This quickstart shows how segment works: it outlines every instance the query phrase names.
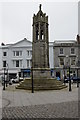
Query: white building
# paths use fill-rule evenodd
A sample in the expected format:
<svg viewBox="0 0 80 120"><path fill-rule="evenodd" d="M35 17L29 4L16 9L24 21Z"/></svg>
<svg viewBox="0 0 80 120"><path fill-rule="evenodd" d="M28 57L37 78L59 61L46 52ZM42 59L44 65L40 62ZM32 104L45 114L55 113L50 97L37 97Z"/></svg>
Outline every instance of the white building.
<svg viewBox="0 0 80 120"><path fill-rule="evenodd" d="M25 37L24 39L18 42L13 44L9 44L0 46L0 74L3 74L4 73L4 69L5 67L7 71L8 70L9 75L14 76L12 75L16 76L17 74L18 73L22 71L24 71L25 74L25 72L27 73L23 76L28 76L30 75L30 71L32 59L32 42L28 41ZM50 42L49 45L49 56L50 68L54 68L53 61L53 42Z"/></svg>

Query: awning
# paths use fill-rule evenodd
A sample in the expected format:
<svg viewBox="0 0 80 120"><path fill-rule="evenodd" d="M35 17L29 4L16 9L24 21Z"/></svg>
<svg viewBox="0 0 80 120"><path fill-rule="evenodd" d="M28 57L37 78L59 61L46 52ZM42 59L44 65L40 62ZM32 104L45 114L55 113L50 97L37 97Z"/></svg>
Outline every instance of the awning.
<svg viewBox="0 0 80 120"><path fill-rule="evenodd" d="M21 72L31 72L31 70L29 69L22 69Z"/></svg>

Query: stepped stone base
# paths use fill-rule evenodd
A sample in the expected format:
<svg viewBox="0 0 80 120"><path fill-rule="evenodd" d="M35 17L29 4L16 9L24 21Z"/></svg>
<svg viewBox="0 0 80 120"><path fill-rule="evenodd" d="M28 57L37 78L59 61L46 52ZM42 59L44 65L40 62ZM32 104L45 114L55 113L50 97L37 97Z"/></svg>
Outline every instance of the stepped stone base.
<svg viewBox="0 0 80 120"><path fill-rule="evenodd" d="M33 82L34 86L34 90L36 91L37 90L58 90L68 87L64 85L63 84L62 82L57 80L53 78L48 78L50 79L46 78L48 79L42 78L44 79L40 78L36 78L38 79L33 79L34 83ZM26 79L23 81L17 86L16 85L16 89L20 89L31 90L32 88L32 82L31 77L30 79Z"/></svg>

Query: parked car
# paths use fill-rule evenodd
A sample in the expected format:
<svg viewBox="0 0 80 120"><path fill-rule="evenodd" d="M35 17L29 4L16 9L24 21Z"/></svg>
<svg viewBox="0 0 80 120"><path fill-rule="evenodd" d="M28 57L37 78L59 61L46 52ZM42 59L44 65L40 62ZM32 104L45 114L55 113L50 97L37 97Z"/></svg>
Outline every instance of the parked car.
<svg viewBox="0 0 80 120"><path fill-rule="evenodd" d="M79 81L80 83L80 78L75 76L74 78L73 76L73 82L75 82Z"/></svg>
<svg viewBox="0 0 80 120"><path fill-rule="evenodd" d="M21 77L20 76L19 81L23 81L23 78Z"/></svg>
<svg viewBox="0 0 80 120"><path fill-rule="evenodd" d="M73 83L77 82L77 79L80 83L80 78L76 76L75 77L71 77L70 79L72 83L75 82ZM65 78L65 83L68 83L69 82L69 78L68 76L66 80Z"/></svg>
<svg viewBox="0 0 80 120"><path fill-rule="evenodd" d="M13 83L18 83L19 81L20 80L16 77L17 78L12 78L10 81Z"/></svg>
<svg viewBox="0 0 80 120"><path fill-rule="evenodd" d="M65 83L68 83L69 82L69 78L68 76L65 80ZM71 83L73 83L73 79L74 78L70 77Z"/></svg>
<svg viewBox="0 0 80 120"><path fill-rule="evenodd" d="M66 78L65 80L64 78L64 83L68 83L69 79L70 78Z"/></svg>

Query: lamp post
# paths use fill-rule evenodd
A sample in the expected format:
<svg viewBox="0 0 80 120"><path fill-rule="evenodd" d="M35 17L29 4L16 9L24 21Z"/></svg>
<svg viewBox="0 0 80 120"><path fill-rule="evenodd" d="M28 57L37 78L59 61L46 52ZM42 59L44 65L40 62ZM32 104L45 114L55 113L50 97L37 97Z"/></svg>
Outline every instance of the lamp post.
<svg viewBox="0 0 80 120"><path fill-rule="evenodd" d="M71 89L71 83L70 72L70 65L69 68L69 91L73 91Z"/></svg>
<svg viewBox="0 0 80 120"><path fill-rule="evenodd" d="M68 58L67 65L68 65L69 75L69 91L72 91L71 86L71 82L70 71L70 60L68 56L65 57Z"/></svg>
<svg viewBox="0 0 80 120"><path fill-rule="evenodd" d="M77 87L79 87L78 75L78 67L77 70Z"/></svg>
<svg viewBox="0 0 80 120"><path fill-rule="evenodd" d="M79 87L79 83L78 74L78 70L80 65L80 61L78 59L78 55L77 57L77 87Z"/></svg>
<svg viewBox="0 0 80 120"><path fill-rule="evenodd" d="M65 86L66 84L65 78L66 80L65 75L65 68L66 68L64 64L63 69L63 73L64 71L63 76L63 80Z"/></svg>
<svg viewBox="0 0 80 120"><path fill-rule="evenodd" d="M7 88L8 76L8 63L6 63L7 71L7 77L6 82L6 86Z"/></svg>
<svg viewBox="0 0 80 120"><path fill-rule="evenodd" d="M3 83L4 87L3 85L3 90L5 90L5 71L6 69L4 67L4 85Z"/></svg>
<svg viewBox="0 0 80 120"><path fill-rule="evenodd" d="M7 67L7 75L6 86L7 88L7 84L9 81L8 69Z"/></svg>

